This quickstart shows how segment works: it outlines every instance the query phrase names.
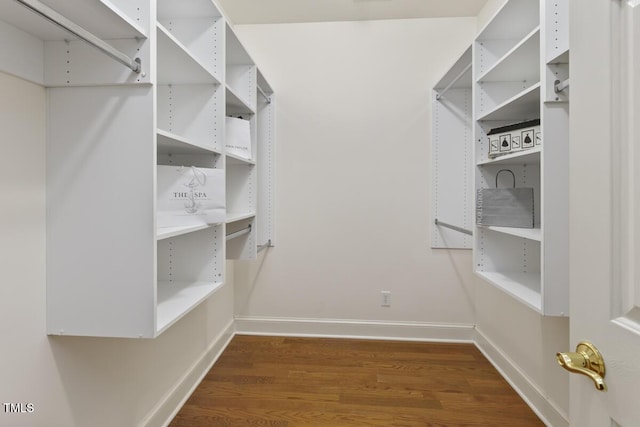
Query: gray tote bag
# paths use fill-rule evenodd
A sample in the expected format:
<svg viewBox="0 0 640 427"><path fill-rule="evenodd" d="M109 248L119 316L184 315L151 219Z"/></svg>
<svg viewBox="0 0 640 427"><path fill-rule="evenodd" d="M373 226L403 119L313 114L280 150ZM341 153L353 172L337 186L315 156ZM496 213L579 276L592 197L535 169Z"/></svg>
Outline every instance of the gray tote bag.
<svg viewBox="0 0 640 427"><path fill-rule="evenodd" d="M534 228L534 201L533 188L515 188L515 175L510 169L500 169L496 175L496 188L478 189L476 203L476 223L480 225L509 227L530 228ZM513 178L513 188L498 188L498 177L501 172L510 172Z"/></svg>

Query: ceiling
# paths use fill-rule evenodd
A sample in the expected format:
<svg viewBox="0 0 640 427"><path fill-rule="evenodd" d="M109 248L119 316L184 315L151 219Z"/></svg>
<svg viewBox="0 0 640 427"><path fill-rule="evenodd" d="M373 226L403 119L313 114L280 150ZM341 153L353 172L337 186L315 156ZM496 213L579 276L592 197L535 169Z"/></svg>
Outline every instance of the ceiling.
<svg viewBox="0 0 640 427"><path fill-rule="evenodd" d="M424 18L471 16L476 16L488 0L217 0L227 16L235 25L251 24L299 23L304 22L350 21L393 19Z"/></svg>

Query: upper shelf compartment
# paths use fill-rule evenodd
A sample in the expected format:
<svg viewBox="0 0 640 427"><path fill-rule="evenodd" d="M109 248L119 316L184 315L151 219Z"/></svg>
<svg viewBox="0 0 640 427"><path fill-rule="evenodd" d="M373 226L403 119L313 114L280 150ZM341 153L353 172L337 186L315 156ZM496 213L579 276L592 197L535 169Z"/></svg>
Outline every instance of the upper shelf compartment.
<svg viewBox="0 0 640 427"><path fill-rule="evenodd" d="M530 81L531 82L540 80L539 56L540 54L540 30L537 26L518 43L495 62L493 66L485 70L478 78L478 82Z"/></svg>
<svg viewBox="0 0 640 427"><path fill-rule="evenodd" d="M26 0L25 3L37 5L39 3L53 10L103 40L139 38L147 38L149 31L149 8L147 0L44 0L40 1ZM0 5L0 16L3 20L20 29L42 40L51 41L72 40L76 38L69 33L38 15L14 0L1 0Z"/></svg>
<svg viewBox="0 0 640 427"><path fill-rule="evenodd" d="M257 82L256 67L254 62L246 51L229 25L226 25L226 74L227 96L227 113L255 113L256 107L256 88Z"/></svg>
<svg viewBox="0 0 640 427"><path fill-rule="evenodd" d="M157 26L158 42L158 82L161 84L192 84L205 83L220 84L218 78L203 64L195 57L189 49L185 46L169 31L162 25L158 22Z"/></svg>
<svg viewBox="0 0 640 427"><path fill-rule="evenodd" d="M438 95L443 96L446 91L451 88L471 88L472 84L472 74L471 70L472 58L472 49L470 46L450 69L446 73L434 87L434 89Z"/></svg>
<svg viewBox="0 0 640 427"><path fill-rule="evenodd" d="M532 0L511 0L506 3L480 33L476 40L476 53L477 57L474 70L476 76L481 76L491 69L510 51L520 44L533 32L540 26L540 19L539 2Z"/></svg>
<svg viewBox="0 0 640 427"><path fill-rule="evenodd" d="M158 5L158 15L157 20L163 29L173 37L196 61L219 81L222 81L222 65L224 61L221 43L224 26L223 18L218 10L210 0L192 0L176 2L177 1L159 0Z"/></svg>

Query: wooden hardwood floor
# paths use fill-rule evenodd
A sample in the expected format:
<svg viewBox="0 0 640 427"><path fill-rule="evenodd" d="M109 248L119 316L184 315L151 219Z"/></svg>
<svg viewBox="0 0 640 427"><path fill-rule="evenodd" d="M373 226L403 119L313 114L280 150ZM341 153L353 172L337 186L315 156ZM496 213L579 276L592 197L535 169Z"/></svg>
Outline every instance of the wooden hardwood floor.
<svg viewBox="0 0 640 427"><path fill-rule="evenodd" d="M347 426L431 426L435 427L478 426L544 426L540 420L473 345L338 339L236 336L172 422L169 427L226 426L271 426L275 427L314 426L338 427Z"/></svg>

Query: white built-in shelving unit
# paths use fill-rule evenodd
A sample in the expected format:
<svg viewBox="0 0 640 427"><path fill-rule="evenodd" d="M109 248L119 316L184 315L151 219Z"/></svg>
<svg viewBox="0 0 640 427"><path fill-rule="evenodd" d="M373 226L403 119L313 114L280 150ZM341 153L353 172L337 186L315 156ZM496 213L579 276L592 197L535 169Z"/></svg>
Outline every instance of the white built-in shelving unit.
<svg viewBox="0 0 640 427"><path fill-rule="evenodd" d="M508 0L479 34L474 43L473 75L475 188L494 188L497 170L506 168L514 171L517 187L532 187L534 191L534 229L491 226L476 226L474 232L474 260L476 274L542 315L568 316L568 223L569 113L568 90L558 93L554 91L555 81L568 79L568 0ZM529 149L503 155L493 158L489 157L489 130L535 119L541 119L541 144ZM512 185L505 180L503 186Z"/></svg>
<svg viewBox="0 0 640 427"><path fill-rule="evenodd" d="M274 120L273 90L261 73L230 27L226 26L226 100L225 111L228 116L239 117L249 122L251 151L251 156L247 158L230 153L226 154L226 168L227 240L227 259L253 260L257 258L258 250L274 245L273 228L273 192Z"/></svg>
<svg viewBox="0 0 640 427"><path fill-rule="evenodd" d="M251 118L253 153L258 153L263 133L266 160L273 156L273 112L258 126L262 108L257 99L258 74L272 97L272 91L212 0L68 0L27 0L31 5L48 7L141 64L141 72L131 70L12 0L0 3L0 33L5 45L33 61L0 61L0 69L47 87L47 330L48 334L117 337L156 337L225 284L225 259L255 257L259 241L257 229L258 216L264 215L265 229L270 230L273 213L258 209L258 198L264 198L271 208L270 193L260 194L256 159L244 159L225 154L225 113L244 114ZM228 219L217 224L156 228L156 167L163 165L225 169ZM234 225L247 221L251 226L241 251L236 249L236 239L226 240ZM263 173L273 173L272 161ZM272 242L271 234L261 236Z"/></svg>
<svg viewBox="0 0 640 427"><path fill-rule="evenodd" d="M539 313L551 316L568 316L568 247L569 89L555 91L556 83L569 81L568 0L505 0L504 4L477 36L472 45L451 67L434 87L432 97L432 145L433 221L432 248L458 248L473 247L475 272L483 279ZM534 188L534 228L522 228L477 225L474 207L476 190L495 187L497 172L502 169L512 170L516 177L516 186ZM540 119L540 139L531 148L489 156L489 132L494 129ZM511 186L510 174L500 175L500 186Z"/></svg>
<svg viewBox="0 0 640 427"><path fill-rule="evenodd" d="M438 226L432 227L431 246L435 248L448 248L471 249L473 240L471 235L463 233L445 225L471 231L474 223L472 181L472 112L473 108L472 99L472 50L470 46L447 71L434 87L432 91L432 178L433 185L432 198L432 225L438 221Z"/></svg>

